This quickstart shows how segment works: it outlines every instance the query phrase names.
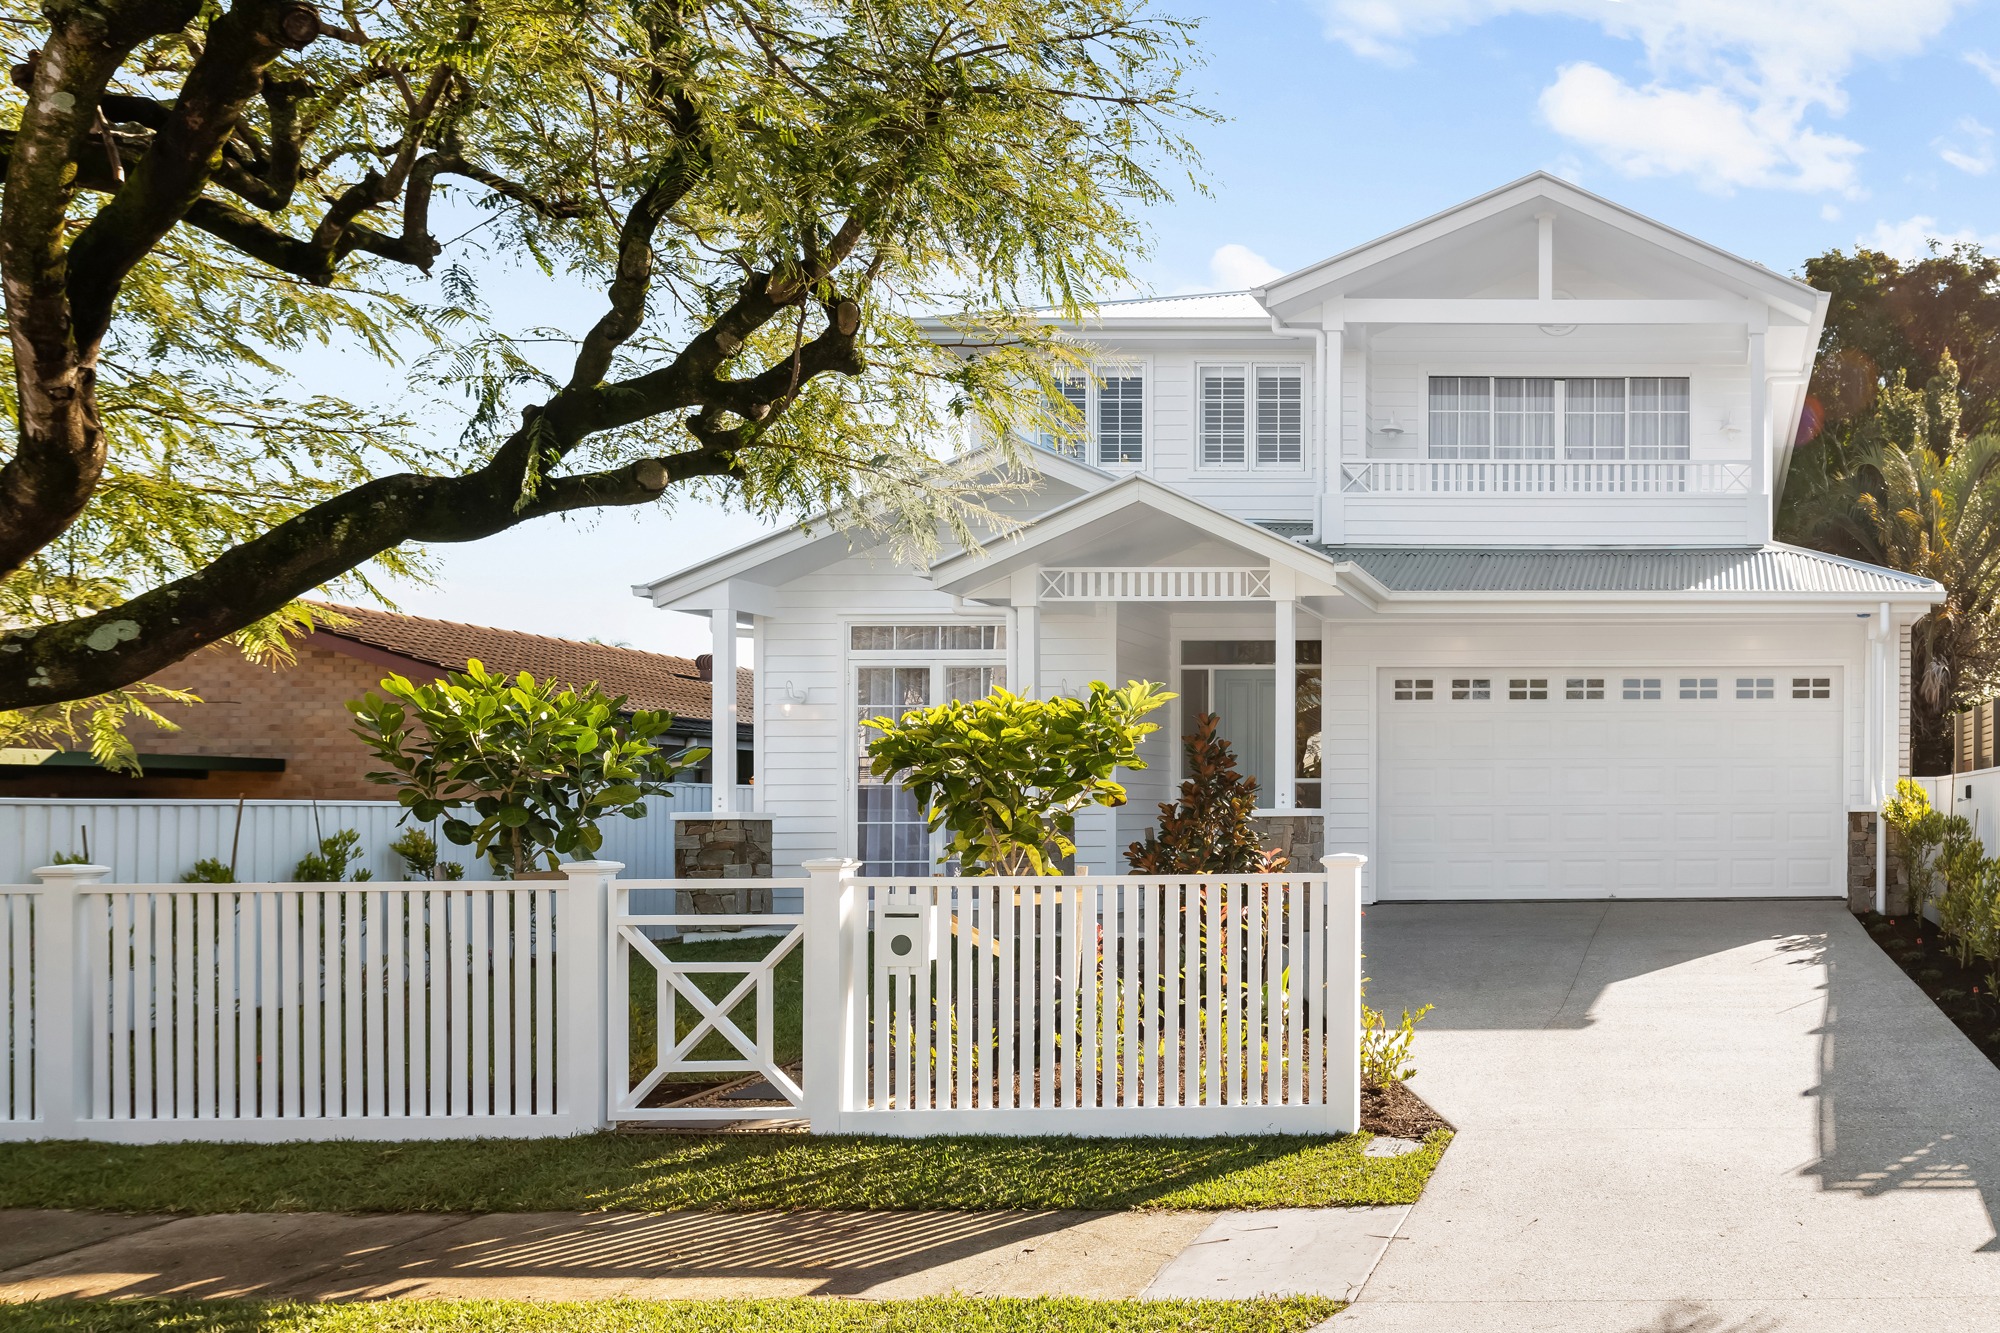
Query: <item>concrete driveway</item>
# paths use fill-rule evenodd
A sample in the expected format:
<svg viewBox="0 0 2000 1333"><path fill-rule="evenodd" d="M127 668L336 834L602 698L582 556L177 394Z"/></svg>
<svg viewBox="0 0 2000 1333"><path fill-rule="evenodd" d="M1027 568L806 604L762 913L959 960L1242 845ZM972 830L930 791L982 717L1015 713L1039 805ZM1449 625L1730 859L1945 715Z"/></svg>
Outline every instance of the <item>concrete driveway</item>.
<svg viewBox="0 0 2000 1333"><path fill-rule="evenodd" d="M1416 1088L1460 1129L1456 1142L1353 1308L1332 1325L1349 1333L1560 1330L1564 1333L1764 1333L1768 1331L1992 1333L2000 1324L2000 1075L1835 903L1629 903L1376 905L1363 923L1371 1002L1388 1009L1435 1003L1418 1043Z"/></svg>

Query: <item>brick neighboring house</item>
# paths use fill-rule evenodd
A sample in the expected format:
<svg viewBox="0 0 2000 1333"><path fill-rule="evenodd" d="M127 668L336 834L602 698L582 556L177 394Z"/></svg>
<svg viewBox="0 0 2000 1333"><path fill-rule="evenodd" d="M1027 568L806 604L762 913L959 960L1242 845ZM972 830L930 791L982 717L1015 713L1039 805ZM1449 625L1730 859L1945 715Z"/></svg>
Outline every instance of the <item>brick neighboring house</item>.
<svg viewBox="0 0 2000 1333"><path fill-rule="evenodd" d="M419 681L436 679L476 657L492 670L527 671L577 687L595 681L612 695L625 694L631 707L670 710L677 719L669 737L679 744L710 745L711 687L707 655L696 659L354 607L328 606L349 621L338 628L323 627L297 643L297 663L275 670L251 664L230 648L208 648L153 676L157 683L197 693L203 704L161 709L182 728L169 733L138 723L127 729L143 760L153 756L147 776L130 777L67 761L37 762L21 752L0 752L0 796L86 798L389 799L392 789L366 781L373 760L355 736L346 703L373 689L391 671ZM739 781L750 781L751 726L742 725L737 736ZM739 717L752 717L752 671L738 671ZM687 775L689 781L706 780L706 766Z"/></svg>

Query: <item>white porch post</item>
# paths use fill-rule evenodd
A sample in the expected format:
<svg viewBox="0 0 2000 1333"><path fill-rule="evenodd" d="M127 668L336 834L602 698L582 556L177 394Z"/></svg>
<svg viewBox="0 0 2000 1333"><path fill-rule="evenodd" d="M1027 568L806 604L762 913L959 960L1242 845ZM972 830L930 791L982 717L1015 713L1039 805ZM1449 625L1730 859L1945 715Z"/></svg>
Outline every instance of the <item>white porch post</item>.
<svg viewBox="0 0 2000 1333"><path fill-rule="evenodd" d="M1279 811L1288 813L1295 808L1296 777L1297 683L1296 650L1296 590L1291 571L1274 567L1270 574L1274 610L1275 646L1274 768L1276 782L1271 804Z"/></svg>
<svg viewBox="0 0 2000 1333"><path fill-rule="evenodd" d="M1024 698L1036 697L1038 693L1039 629L1038 607L1040 572L1039 567L1016 571L1012 576L1011 600L1015 611L1015 639L1010 648L1009 689Z"/></svg>
<svg viewBox="0 0 2000 1333"><path fill-rule="evenodd" d="M710 769L712 794L711 809L719 814L733 811L737 778L737 731L739 710L737 692L738 625L734 598L724 595L721 604L710 610L711 636L711 748Z"/></svg>
<svg viewBox="0 0 2000 1333"><path fill-rule="evenodd" d="M1767 377L1765 334L1762 329L1752 327L1747 332L1750 393L1751 502L1749 508L1749 539L1760 545L1769 541L1772 535L1772 501L1771 452L1769 434L1769 388Z"/></svg>
<svg viewBox="0 0 2000 1333"><path fill-rule="evenodd" d="M1338 544L1345 540L1343 481L1343 400L1344 325L1335 323L1325 329L1321 351L1323 362L1319 424L1324 477L1318 536L1323 543ZM1365 402L1363 408L1365 441Z"/></svg>

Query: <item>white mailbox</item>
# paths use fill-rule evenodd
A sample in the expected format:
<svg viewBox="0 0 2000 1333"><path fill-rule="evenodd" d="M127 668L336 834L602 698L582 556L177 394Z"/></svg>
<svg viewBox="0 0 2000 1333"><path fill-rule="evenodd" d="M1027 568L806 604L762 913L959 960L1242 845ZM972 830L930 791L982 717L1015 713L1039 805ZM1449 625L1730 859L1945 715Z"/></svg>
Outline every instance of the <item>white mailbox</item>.
<svg viewBox="0 0 2000 1333"><path fill-rule="evenodd" d="M878 900L876 914L875 962L878 973L911 974L934 961L934 908L912 897L886 896Z"/></svg>

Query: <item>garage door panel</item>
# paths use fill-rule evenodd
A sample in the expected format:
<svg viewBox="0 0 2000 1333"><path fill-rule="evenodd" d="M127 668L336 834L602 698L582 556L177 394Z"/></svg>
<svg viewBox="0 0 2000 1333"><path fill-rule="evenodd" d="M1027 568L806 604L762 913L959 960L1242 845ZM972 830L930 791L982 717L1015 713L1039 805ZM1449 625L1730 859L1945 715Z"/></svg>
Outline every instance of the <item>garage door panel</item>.
<svg viewBox="0 0 2000 1333"><path fill-rule="evenodd" d="M1494 669L1497 699L1396 703L1386 688L1377 696L1381 830L1376 889L1386 897L1839 895L1844 851L1839 700L1793 701L1781 686L1776 699L1735 701L1726 678L1716 699L1680 700L1675 673L1663 669L1660 700L1623 700L1618 672L1601 671L1612 699L1570 702L1561 698L1562 672L1550 669L1554 700L1507 700L1504 672ZM1450 678L1450 670L1404 670L1396 674ZM1784 671L1759 667L1756 674L1783 677Z"/></svg>

